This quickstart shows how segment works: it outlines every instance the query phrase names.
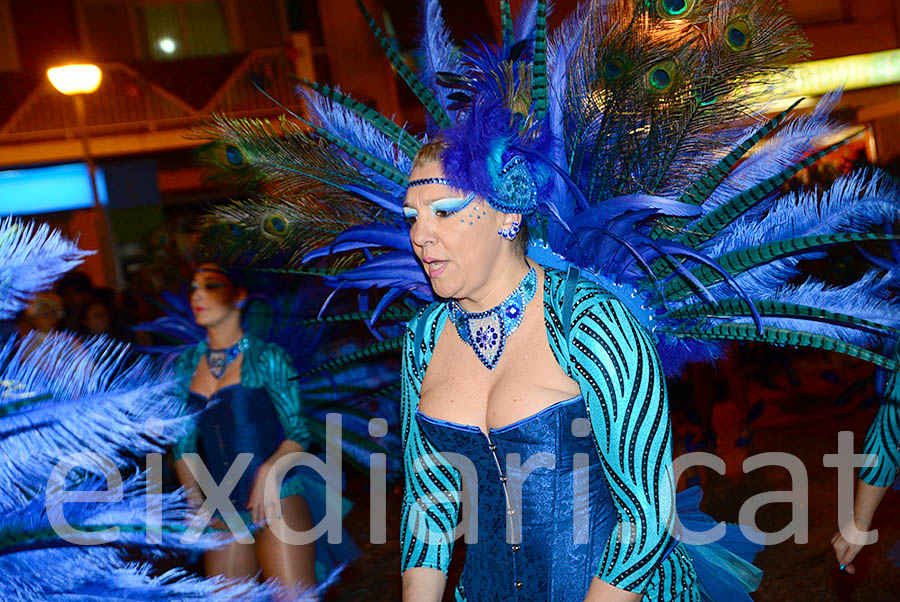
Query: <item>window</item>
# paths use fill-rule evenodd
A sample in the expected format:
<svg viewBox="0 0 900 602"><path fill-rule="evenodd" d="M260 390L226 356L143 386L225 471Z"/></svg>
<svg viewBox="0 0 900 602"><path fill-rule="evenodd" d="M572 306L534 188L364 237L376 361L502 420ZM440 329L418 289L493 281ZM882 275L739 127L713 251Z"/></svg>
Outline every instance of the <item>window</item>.
<svg viewBox="0 0 900 602"><path fill-rule="evenodd" d="M221 1L184 1L180 2L161 2L145 3L140 6L149 58L164 60L193 56L224 54L229 53L231 48Z"/></svg>

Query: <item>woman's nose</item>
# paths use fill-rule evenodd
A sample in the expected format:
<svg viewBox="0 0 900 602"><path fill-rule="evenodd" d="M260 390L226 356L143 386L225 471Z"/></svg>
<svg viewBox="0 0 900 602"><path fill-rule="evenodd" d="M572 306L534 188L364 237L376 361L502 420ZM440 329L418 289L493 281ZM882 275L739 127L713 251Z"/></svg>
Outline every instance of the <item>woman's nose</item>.
<svg viewBox="0 0 900 602"><path fill-rule="evenodd" d="M413 224L409 231L409 237L413 244L419 247L423 247L430 242L434 242L434 236L432 232L432 228L428 225L426 221L420 218Z"/></svg>
<svg viewBox="0 0 900 602"><path fill-rule="evenodd" d="M430 222L427 218L424 219L420 217L413 224L410 231L410 237L413 244L420 247L424 247L426 244L435 242L434 229Z"/></svg>

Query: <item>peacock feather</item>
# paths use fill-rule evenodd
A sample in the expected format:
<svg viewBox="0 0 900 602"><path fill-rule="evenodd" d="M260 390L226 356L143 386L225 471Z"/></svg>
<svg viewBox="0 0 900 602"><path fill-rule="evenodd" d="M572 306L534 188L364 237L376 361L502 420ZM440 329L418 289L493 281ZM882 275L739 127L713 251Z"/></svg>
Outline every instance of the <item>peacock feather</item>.
<svg viewBox="0 0 900 602"><path fill-rule="evenodd" d="M455 46L436 0L423 0L418 77L407 68L364 6L361 11L401 78L411 87L431 118L418 136L324 84L308 84L309 131L287 131L256 147L270 158L256 155L253 145L225 136L263 177L264 192L219 223L240 224L236 234L259 250L257 265L267 268L310 269L298 263L341 265L324 280L336 290L357 290L370 329L379 314L393 315L432 299L430 287L409 245L400 214L409 159L425 140L439 135L460 152L445 158L445 170L483 197L492 193L499 156L509 152L525 158L534 173L542 208L530 220L533 254L560 265L574 264L619 295L657 337L667 373L677 372L687 360L717 357L726 340L745 340L826 348L887 366L891 362L875 350L898 329L897 305L881 283L897 274L896 263L868 251L897 242L886 225L898 219L900 192L882 174L870 170L846 175L828 189L783 193L792 179L846 142L828 143L839 126L830 116L840 92L825 95L811 112L795 116L795 105L771 117L763 116L756 92L777 82L786 67L806 56L809 47L798 26L779 3L760 0L592 0L584 3L553 32L547 26L548 1L528 0L516 16L507 0L501 0L499 44L482 39ZM852 249L864 241L875 270L840 286L804 276L801 260L818 257L833 248ZM265 233L266 217L285 204L304 207L308 196L332 215L304 208L285 220L284 233ZM341 205L353 210L354 222L341 213Z"/></svg>

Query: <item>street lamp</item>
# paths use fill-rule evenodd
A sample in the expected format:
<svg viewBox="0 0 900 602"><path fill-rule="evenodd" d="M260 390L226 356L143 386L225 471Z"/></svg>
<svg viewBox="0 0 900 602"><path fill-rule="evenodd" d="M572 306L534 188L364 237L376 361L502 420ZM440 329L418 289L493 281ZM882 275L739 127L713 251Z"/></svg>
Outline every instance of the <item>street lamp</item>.
<svg viewBox="0 0 900 602"><path fill-rule="evenodd" d="M102 72L98 66L91 64L72 64L48 69L47 75L52 85L60 92L73 98L84 160L88 168L94 208L97 221L99 245L103 260L106 280L117 285L121 283L120 267L116 261L112 234L107 213L100 201L96 180L96 166L89 146L86 122L85 95L95 92L101 83Z"/></svg>

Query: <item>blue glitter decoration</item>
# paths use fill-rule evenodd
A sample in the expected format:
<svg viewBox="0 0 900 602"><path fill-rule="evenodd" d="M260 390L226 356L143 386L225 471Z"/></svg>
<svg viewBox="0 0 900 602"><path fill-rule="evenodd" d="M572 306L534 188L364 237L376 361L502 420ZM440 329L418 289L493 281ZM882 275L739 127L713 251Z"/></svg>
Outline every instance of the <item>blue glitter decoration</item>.
<svg viewBox="0 0 900 602"><path fill-rule="evenodd" d="M236 344L224 349L213 349L207 346L205 352L205 356L209 370L213 377L217 379L221 378L230 363L236 359L240 353L248 347L249 343L246 337L242 337Z"/></svg>
<svg viewBox="0 0 900 602"><path fill-rule="evenodd" d="M499 211L506 213L516 213L529 214L533 212L537 206L537 186L526 161L522 156L515 156L506 163L500 172L496 195L489 200L490 205Z"/></svg>
<svg viewBox="0 0 900 602"><path fill-rule="evenodd" d="M425 185L436 184L448 186L455 187L453 183L449 179L440 177L433 177L431 178L427 178L412 180L408 182L407 187L408 188Z"/></svg>
<svg viewBox="0 0 900 602"><path fill-rule="evenodd" d="M518 286L499 304L486 312L469 313L462 309L456 301L449 301L449 316L455 327L460 338L474 350L478 358L489 370L494 370L505 348L506 340L519 326L523 318L525 306L534 298L537 288L537 275L532 267Z"/></svg>

